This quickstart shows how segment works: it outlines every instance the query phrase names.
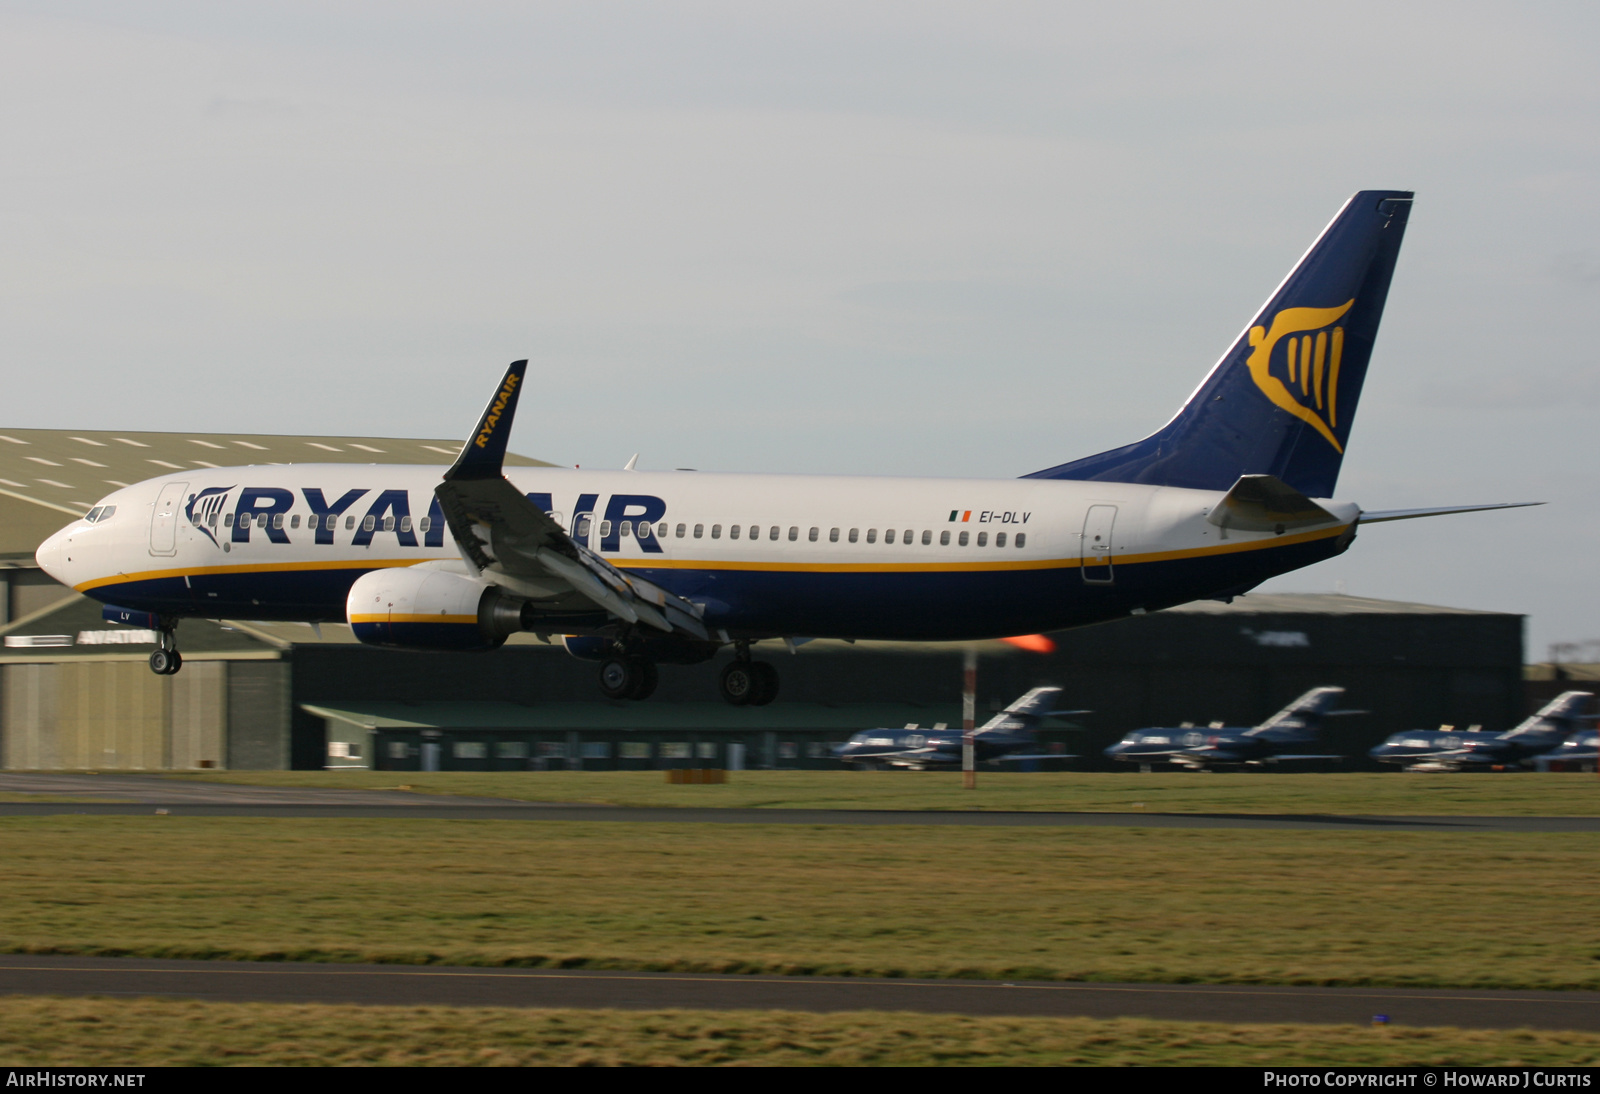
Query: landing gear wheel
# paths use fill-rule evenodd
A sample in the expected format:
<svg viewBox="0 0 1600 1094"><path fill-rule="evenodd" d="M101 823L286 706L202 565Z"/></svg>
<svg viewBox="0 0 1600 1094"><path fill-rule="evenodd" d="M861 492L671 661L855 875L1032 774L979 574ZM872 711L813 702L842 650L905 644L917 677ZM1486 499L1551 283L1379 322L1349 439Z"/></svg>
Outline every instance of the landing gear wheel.
<svg viewBox="0 0 1600 1094"><path fill-rule="evenodd" d="M743 706L751 703L759 689L752 661L735 660L723 668L720 677L720 687L723 698L729 703L736 706Z"/></svg>
<svg viewBox="0 0 1600 1094"><path fill-rule="evenodd" d="M779 685L778 673L771 664L763 662L752 662L749 667L754 676L756 688L747 703L753 706L763 706L771 703L777 696Z"/></svg>
<svg viewBox="0 0 1600 1094"><path fill-rule="evenodd" d="M149 661L152 672L158 675L172 675L180 670L182 663L181 654L175 649L162 648L152 652Z"/></svg>
<svg viewBox="0 0 1600 1094"><path fill-rule="evenodd" d="M636 684L636 676L631 659L619 658L612 658L603 662L600 669L600 688L607 698L616 699L627 698L631 690Z"/></svg>
<svg viewBox="0 0 1600 1094"><path fill-rule="evenodd" d="M647 699L655 690L660 677L655 663L645 658L631 657L617 657L606 660L601 666L600 675L601 689L608 698L639 700Z"/></svg>

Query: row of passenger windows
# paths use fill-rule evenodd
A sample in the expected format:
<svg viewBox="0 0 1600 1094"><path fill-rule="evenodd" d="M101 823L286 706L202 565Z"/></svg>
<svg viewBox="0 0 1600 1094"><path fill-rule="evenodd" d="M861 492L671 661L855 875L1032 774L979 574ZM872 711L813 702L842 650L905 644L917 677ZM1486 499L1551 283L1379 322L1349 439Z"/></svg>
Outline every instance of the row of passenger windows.
<svg viewBox="0 0 1600 1094"><path fill-rule="evenodd" d="M657 538L689 538L689 525L681 523L672 526L666 521L654 526L644 522L620 521L615 531L622 537ZM888 529L883 532L883 542L890 545L899 542L910 545L919 541L924 546L933 545L935 533L929 529L920 531ZM762 539L764 525L729 525L726 530L728 540L738 540L743 536L751 540ZM951 530L937 532L938 545L947 546L953 543L962 547L972 545L973 533L963 530L953 536ZM790 526L785 537L782 526L765 526L765 538L770 541L787 540L794 543L800 539L800 526ZM591 533L591 519L580 517L576 533L578 539L585 539ZM598 533L602 538L609 537L613 530L612 521L602 520L598 522ZM843 536L849 544L859 542L862 534L860 528L851 528ZM712 524L709 530L709 538L715 540L723 538L724 525ZM807 542L820 542L822 529L811 526L806 535ZM999 532L994 535L994 547L1007 547L1009 533ZM976 547L989 546L990 533L984 531L976 533ZM842 530L836 527L827 531L828 543L841 542ZM879 529L870 528L865 531L865 543L878 543ZM1012 538L1012 545L1020 549L1026 545L1026 533L1018 532ZM705 524L694 524L691 538L700 539L706 536Z"/></svg>
<svg viewBox="0 0 1600 1094"><path fill-rule="evenodd" d="M371 514L361 519L361 528L366 531L376 530L409 532L413 530L413 519L408 515L397 518L391 515L379 519ZM339 518L335 515L322 515L314 514L306 518L306 527L313 530L324 528L331 531L335 529ZM425 533L432 529L433 523L430 517L424 516L415 522L415 529ZM281 530L286 526L284 513L270 515L270 527ZM269 525L269 514L263 513L254 516L255 527L266 529ZM227 513L220 517L221 526L231 529L235 524L235 514ZM302 517L295 513L288 518L287 527L293 529L301 528ZM351 531L356 527L356 516L349 515L344 518L344 528ZM219 515L214 513L207 517L205 523L211 527L218 527ZM250 523L251 519L248 515L238 521L242 526Z"/></svg>

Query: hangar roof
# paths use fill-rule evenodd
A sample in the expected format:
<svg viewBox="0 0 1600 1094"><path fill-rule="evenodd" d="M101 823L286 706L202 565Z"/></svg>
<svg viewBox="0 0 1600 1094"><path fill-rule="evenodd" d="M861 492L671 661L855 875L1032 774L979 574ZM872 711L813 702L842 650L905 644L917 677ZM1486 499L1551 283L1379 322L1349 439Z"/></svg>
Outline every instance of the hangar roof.
<svg viewBox="0 0 1600 1094"><path fill-rule="evenodd" d="M110 490L175 471L197 468L289 463L448 464L460 450L462 440L342 436L309 436L27 429L0 429L0 564L31 566L38 545L70 519L81 516ZM508 454L505 461L512 466L552 466L544 461Z"/></svg>
<svg viewBox="0 0 1600 1094"><path fill-rule="evenodd" d="M506 702L432 702L410 703L388 701L344 702L334 705L303 703L300 708L312 715L366 729L510 730L605 729L644 731L655 729L722 731L754 728L765 730L804 729L835 729L851 732L874 726L927 725L939 720L960 726L961 703L932 704L888 703L825 704L797 702L758 708L735 707L721 701L641 704L620 700L608 703L598 701L541 703L535 706Z"/></svg>
<svg viewBox="0 0 1600 1094"><path fill-rule="evenodd" d="M1173 613L1203 613L1233 615L1260 614L1317 614L1346 615L1356 614L1415 615L1504 615L1508 613L1336 594L1252 593L1238 597L1231 603L1209 600L1196 601L1164 610Z"/></svg>

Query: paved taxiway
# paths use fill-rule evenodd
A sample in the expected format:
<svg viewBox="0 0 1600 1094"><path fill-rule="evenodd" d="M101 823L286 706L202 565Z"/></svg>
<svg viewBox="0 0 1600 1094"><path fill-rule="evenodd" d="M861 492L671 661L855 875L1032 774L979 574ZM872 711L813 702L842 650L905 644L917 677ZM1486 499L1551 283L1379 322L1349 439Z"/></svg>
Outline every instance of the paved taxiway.
<svg viewBox="0 0 1600 1094"><path fill-rule="evenodd" d="M1600 993L1086 983L752 976L563 970L229 962L0 955L0 994L147 996L245 1002L649 1009L775 1009L818 1012L868 1010L999 1016L1117 1017L1228 1022L1368 1023L1379 1013L1398 1025L1499 1029L1520 1027L1600 1031Z"/></svg>
<svg viewBox="0 0 1600 1094"><path fill-rule="evenodd" d="M927 811L754 808L658 808L534 802L424 794L397 790L330 789L252 786L123 775L69 775L0 773L0 792L83 799L78 801L0 801L0 816L87 815L149 815L158 808L171 815L306 818L411 818L546 821L602 821L648 823L710 823L1052 827L1127 827L1213 829L1325 829L1409 831L1600 832L1600 817L1355 815L1092 812Z"/></svg>

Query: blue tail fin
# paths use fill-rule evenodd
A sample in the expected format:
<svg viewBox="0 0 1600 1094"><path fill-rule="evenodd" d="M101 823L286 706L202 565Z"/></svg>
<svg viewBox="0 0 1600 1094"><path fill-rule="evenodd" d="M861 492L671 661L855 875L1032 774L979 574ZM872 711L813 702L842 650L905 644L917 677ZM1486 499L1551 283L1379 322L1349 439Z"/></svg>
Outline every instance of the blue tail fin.
<svg viewBox="0 0 1600 1094"><path fill-rule="evenodd" d="M1162 430L1136 443L1034 473L1024 477L1125 482L1226 491L1244 474L1270 474L1310 497L1331 497L1335 485L1411 206L1410 191L1360 191L1349 200L1179 412Z"/></svg>

